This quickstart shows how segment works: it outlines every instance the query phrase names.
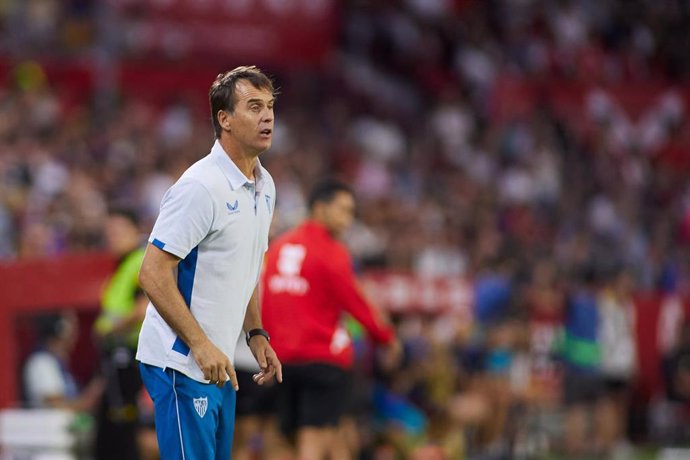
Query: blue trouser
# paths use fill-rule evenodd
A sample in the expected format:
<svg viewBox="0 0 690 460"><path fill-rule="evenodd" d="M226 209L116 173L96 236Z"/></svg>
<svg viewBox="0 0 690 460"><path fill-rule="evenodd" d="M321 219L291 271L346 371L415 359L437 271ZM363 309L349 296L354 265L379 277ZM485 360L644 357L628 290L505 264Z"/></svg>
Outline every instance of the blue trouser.
<svg viewBox="0 0 690 460"><path fill-rule="evenodd" d="M222 388L196 381L173 369L163 369L155 366L139 363L143 382L154 403L155 423L161 459L168 460L230 460L234 428L236 393L231 384L227 384Z"/></svg>

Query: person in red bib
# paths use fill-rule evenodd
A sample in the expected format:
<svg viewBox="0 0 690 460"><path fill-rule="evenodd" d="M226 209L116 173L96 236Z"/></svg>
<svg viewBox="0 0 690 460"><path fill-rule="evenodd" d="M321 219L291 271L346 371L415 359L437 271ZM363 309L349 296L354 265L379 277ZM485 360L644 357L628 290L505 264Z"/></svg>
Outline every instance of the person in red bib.
<svg viewBox="0 0 690 460"><path fill-rule="evenodd" d="M278 390L278 410L281 428L284 434L295 437L297 458L301 460L318 460L326 458L335 438L336 428L345 409L350 391L350 372L353 362L353 350L349 336L342 326L341 316L346 312L362 324L374 341L388 346L391 353L399 356L400 346L391 327L368 302L358 287L349 253L344 244L339 239L354 219L355 201L353 191L345 184L331 179L317 185L309 196L309 218L298 227L275 240L267 252L262 285L263 300L262 319L265 328L271 336L271 342L283 365L284 382Z"/></svg>

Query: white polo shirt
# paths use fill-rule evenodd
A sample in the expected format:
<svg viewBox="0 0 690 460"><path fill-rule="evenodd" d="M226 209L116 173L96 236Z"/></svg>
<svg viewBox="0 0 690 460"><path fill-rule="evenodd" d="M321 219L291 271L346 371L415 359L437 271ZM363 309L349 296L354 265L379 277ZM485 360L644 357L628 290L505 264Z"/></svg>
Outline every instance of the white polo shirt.
<svg viewBox="0 0 690 460"><path fill-rule="evenodd" d="M166 193L161 204L160 212L149 239L153 245L180 258L176 276L178 288L194 316L211 341L232 360L238 338L241 333L247 305L259 280L264 254L268 246L268 234L275 203L275 186L272 178L258 161L255 173L256 183L249 181L226 154L217 140L209 155L192 165ZM149 304L139 338L137 360L163 368L173 368L198 381L206 382L188 347L165 322L153 305Z"/></svg>

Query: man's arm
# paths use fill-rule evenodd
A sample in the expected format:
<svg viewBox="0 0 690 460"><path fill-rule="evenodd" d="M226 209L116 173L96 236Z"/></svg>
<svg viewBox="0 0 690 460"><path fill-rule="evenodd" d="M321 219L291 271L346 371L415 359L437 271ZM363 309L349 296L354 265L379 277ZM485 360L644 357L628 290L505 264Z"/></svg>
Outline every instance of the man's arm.
<svg viewBox="0 0 690 460"><path fill-rule="evenodd" d="M164 320L190 348L194 358L202 371L205 378L221 388L229 378L234 388L239 389L234 369L228 357L210 341L190 311L178 289L174 274L174 270L181 259L151 244L148 244L139 275L139 282L154 306Z"/></svg>
<svg viewBox="0 0 690 460"><path fill-rule="evenodd" d="M77 398L72 400L68 400L62 395L47 395L44 400L46 406L52 408L59 408L71 410L78 412L93 412L98 406L98 404L102 397L105 387L105 380L101 377L96 377L82 390Z"/></svg>
<svg viewBox="0 0 690 460"><path fill-rule="evenodd" d="M360 323L362 324L369 334L376 342L384 344L394 342L395 338L394 332L391 326L381 316L380 312L371 305L362 293L352 270L348 264L337 264L333 267L327 267L324 271L328 273L330 278L329 288L337 302Z"/></svg>
<svg viewBox="0 0 690 460"><path fill-rule="evenodd" d="M383 314L366 299L356 279L349 256L343 254L341 261L327 266L324 271L330 279L329 287L333 294L333 299L338 299L338 303L362 325L376 342L386 345L388 367L397 365L402 355L402 345L395 335L395 331Z"/></svg>
<svg viewBox="0 0 690 460"><path fill-rule="evenodd" d="M244 320L243 327L244 332L246 333L253 329L262 328L262 324L258 301L258 285L256 286L247 307Z"/></svg>
<svg viewBox="0 0 690 460"><path fill-rule="evenodd" d="M260 335L254 335L249 342L249 346L261 369L259 373L253 376L254 381L261 385L271 380L275 374L278 382L282 382L282 366L275 352L266 338ZM243 328L246 333L253 329L262 328L261 317L258 300L258 285L257 285L248 304L243 325Z"/></svg>
<svg viewBox="0 0 690 460"><path fill-rule="evenodd" d="M137 294L134 306L132 312L122 318L118 321L114 321L112 328L107 335L113 334L111 335L127 334L140 324L144 319L148 303L148 299L143 292Z"/></svg>

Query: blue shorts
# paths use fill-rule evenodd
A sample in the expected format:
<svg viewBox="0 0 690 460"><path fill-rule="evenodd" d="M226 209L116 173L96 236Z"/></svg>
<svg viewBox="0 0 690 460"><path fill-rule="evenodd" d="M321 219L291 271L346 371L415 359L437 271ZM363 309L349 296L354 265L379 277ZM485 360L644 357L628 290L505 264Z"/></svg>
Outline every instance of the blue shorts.
<svg viewBox="0 0 690 460"><path fill-rule="evenodd" d="M155 366L139 363L143 382L153 401L155 414L155 424L161 459L170 460L227 460L231 458L231 448L233 439L236 397L236 393L229 382L222 388L196 381L173 369L163 369Z"/></svg>

